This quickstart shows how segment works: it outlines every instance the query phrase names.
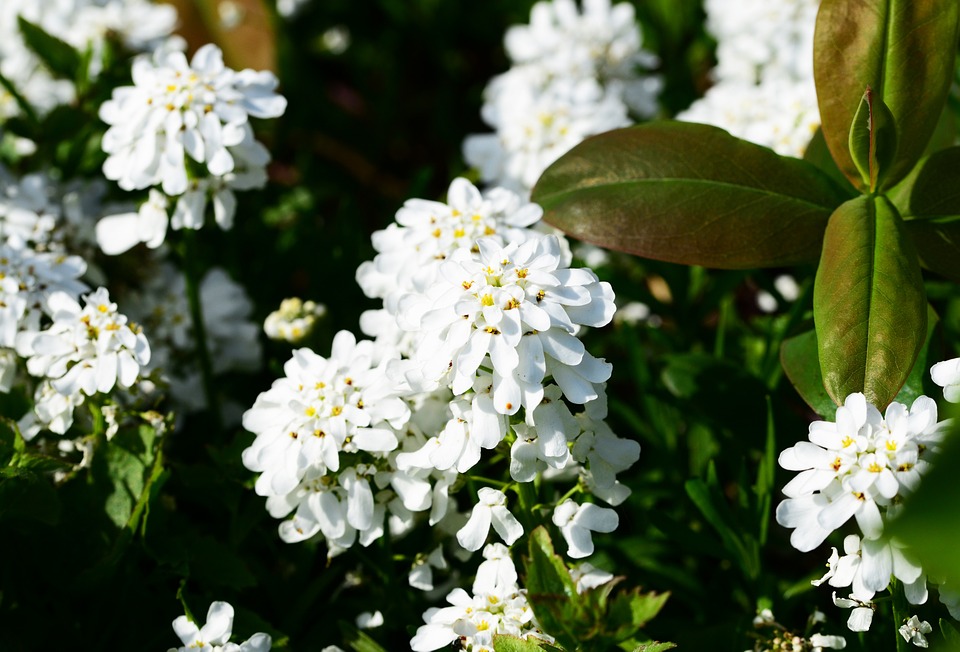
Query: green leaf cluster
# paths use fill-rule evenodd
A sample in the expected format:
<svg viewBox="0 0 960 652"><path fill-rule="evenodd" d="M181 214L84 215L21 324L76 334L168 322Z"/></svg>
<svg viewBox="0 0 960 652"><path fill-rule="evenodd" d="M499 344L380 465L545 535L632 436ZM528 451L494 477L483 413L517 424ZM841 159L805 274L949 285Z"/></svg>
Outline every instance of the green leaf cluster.
<svg viewBox="0 0 960 652"><path fill-rule="evenodd" d="M830 415L849 393L862 392L881 410L901 393L927 340L928 307L921 267L954 279L960 278L960 207L957 200L957 154L952 148L923 156L937 128L953 76L960 10L954 0L823 0L818 16L815 41L815 76L822 122L822 141L815 138L807 161L787 158L704 125L659 122L613 131L584 141L546 170L534 190L533 199L544 206L547 220L579 239L657 260L728 269L786 266L819 260L813 302L815 333L786 345L781 361L801 395L823 416ZM809 342L816 341L819 371L809 364Z"/></svg>
<svg viewBox="0 0 960 652"><path fill-rule="evenodd" d="M644 649L638 638L641 629L659 613L669 597L668 593L641 593L638 588L628 591L612 592L622 578L579 593L567 567L559 555L555 553L549 533L541 526L534 530L529 539L528 556L525 560L527 597L543 630L556 639L556 646L534 641L522 641L502 636L495 649L499 652L535 650L598 651L618 648L629 650Z"/></svg>

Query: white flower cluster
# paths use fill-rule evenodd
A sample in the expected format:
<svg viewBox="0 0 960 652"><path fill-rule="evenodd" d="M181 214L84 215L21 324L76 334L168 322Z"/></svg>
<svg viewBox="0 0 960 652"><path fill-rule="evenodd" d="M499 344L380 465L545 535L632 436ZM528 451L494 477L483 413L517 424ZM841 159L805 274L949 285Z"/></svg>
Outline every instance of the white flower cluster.
<svg viewBox="0 0 960 652"><path fill-rule="evenodd" d="M327 314L327 307L309 300L305 302L298 298L289 298L282 301L279 309L270 313L264 323L264 331L270 339L292 343L298 343L310 335L319 320Z"/></svg>
<svg viewBox="0 0 960 652"><path fill-rule="evenodd" d="M81 51L91 48L90 72L96 74L100 69L104 42L108 35L116 35L132 51L150 51L167 39L175 27L177 16L175 8L165 4L155 4L149 0L72 0L68 1L4 0L0 5L0 73L12 83L32 106L42 114L58 105L71 102L76 94L72 82L53 78L24 42L17 19L21 16ZM18 114L19 108L6 90L0 88L0 118Z"/></svg>
<svg viewBox="0 0 960 652"><path fill-rule="evenodd" d="M173 621L172 626L183 645L176 648L170 648L167 652L189 652L196 649L202 652L270 652L272 645L272 638L266 633L257 633L244 642L238 644L229 642L232 635L234 608L227 602L217 601L210 604L205 624L198 627L197 623L181 615Z"/></svg>
<svg viewBox="0 0 960 652"><path fill-rule="evenodd" d="M486 89L482 117L496 132L469 136L463 146L466 161L479 169L483 180L527 194L546 167L586 137L630 124L629 113L646 118L656 113L660 79L639 72L656 64L656 57L641 49L641 37L632 5L624 2L611 6L610 0L583 0L582 13L574 0L543 0L532 7L530 24L511 27L504 40L513 68L492 80Z"/></svg>
<svg viewBox="0 0 960 652"><path fill-rule="evenodd" d="M82 308L72 294L61 291L51 293L40 305L53 321L45 330L23 330L16 335L15 348L18 355L25 358L29 374L45 380L36 388L34 409L20 420L20 428L25 439L31 439L44 428L63 435L72 424L74 408L82 403L85 396L109 392L117 385L124 388L130 388L139 377L141 368L150 361L149 344L138 326L131 324L110 300L107 289L100 289L83 297L85 304Z"/></svg>
<svg viewBox="0 0 960 652"><path fill-rule="evenodd" d="M424 623L410 642L410 649L416 652L429 652L446 647L458 640L460 648L468 652L493 652L493 636L503 634L549 642L550 638L541 632L523 590L517 584L517 572L506 548L499 544L490 544L483 551L484 561L478 568L471 595L461 588L456 588L446 596L450 607L428 609L424 614Z"/></svg>
<svg viewBox="0 0 960 652"><path fill-rule="evenodd" d="M780 453L779 464L786 469L800 473L782 489L788 498L777 507L776 516L778 523L793 530L790 542L800 551L809 551L820 545L831 533L854 517L862 536L851 534L844 539L842 556L835 547L828 562L829 571L815 585L825 582L836 588L849 588L849 597L833 596L836 606L852 609L847 626L854 631L867 631L873 618L873 595L886 589L893 577L902 582L909 603L922 604L927 600L927 578L922 569L897 542L882 537L885 520L894 515L903 497L915 490L929 466L928 459L937 449L949 422L937 420L937 407L934 401L924 396L918 397L910 407L893 401L883 415L858 392L847 397L844 405L838 408L835 422L816 421L809 426L809 441L802 441Z"/></svg>
<svg viewBox="0 0 960 652"><path fill-rule="evenodd" d="M153 247L162 243L168 227L198 229L203 225L208 202L212 201L215 220L222 229L231 229L236 207L234 191L263 187L270 153L255 138L248 118L271 118L280 116L286 108L286 100L274 92L278 81L272 73L247 70L238 72L225 67L220 49L210 43L200 48L189 62L182 52L165 49L135 60L133 67L133 85L115 89L112 98L101 106L100 118L109 125L101 146L108 155L103 170L108 179L116 180L124 191L159 187L163 193L153 193L139 212L112 216L97 232L105 252L120 253L142 241ZM168 217L168 199L177 198L172 215Z"/></svg>
<svg viewBox="0 0 960 652"><path fill-rule="evenodd" d="M500 449L509 455L509 474L515 483L529 483L546 470L579 472L586 489L614 506L630 494L615 476L639 459L639 444L617 437L602 420L606 417L605 384L612 366L588 353L578 336L582 328L609 324L615 309L611 287L587 269L568 269L569 256L558 237L529 229L543 211L509 191L497 188L484 195L463 178L454 180L445 203L410 199L397 214L397 223L374 235L377 258L360 266L356 277L368 296L384 299L384 308L364 315L360 326L376 340L358 343L347 331L337 334L329 360L301 348L285 368L286 378L277 381L244 416L244 426L258 437L244 455L245 466L261 474L256 486L274 517L294 516L279 526L283 540L298 541L322 532L332 555L358 541L365 546L383 533L385 519L393 534L412 528L415 512L428 512L431 527L454 513L448 493L459 474L469 473L487 450ZM524 530L509 510L505 491L481 486L469 520L447 527L467 551L483 547L491 526L509 546ZM571 557L592 554L591 531L611 532L618 523L614 511L567 501L554 517L568 541ZM432 587L432 568L444 568L442 555L423 556L414 565L412 582ZM339 465L343 452L350 464Z"/></svg>
<svg viewBox="0 0 960 652"><path fill-rule="evenodd" d="M812 68L813 52L813 35L819 0L706 0L707 28L717 40L717 65L713 72L715 85L708 90L704 97L678 116L680 120L710 124L726 129L735 136L769 147L783 155L801 157L820 122Z"/></svg>

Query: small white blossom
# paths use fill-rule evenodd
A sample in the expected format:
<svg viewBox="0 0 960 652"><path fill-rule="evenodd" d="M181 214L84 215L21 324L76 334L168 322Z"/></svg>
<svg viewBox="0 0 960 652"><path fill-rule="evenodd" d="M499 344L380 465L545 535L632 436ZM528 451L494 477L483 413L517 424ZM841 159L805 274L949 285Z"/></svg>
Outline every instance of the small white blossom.
<svg viewBox="0 0 960 652"><path fill-rule="evenodd" d="M358 615L355 620L356 626L360 629L373 629L382 626L384 623L384 618L381 612L378 610L373 612L364 612Z"/></svg>
<svg viewBox="0 0 960 652"><path fill-rule="evenodd" d="M457 533L457 540L464 549L471 551L475 551L481 548L487 537L491 523L497 533L507 545L513 544L523 533L523 527L506 507L506 496L503 492L487 487L478 489L478 502L474 507L467 523Z"/></svg>
<svg viewBox="0 0 960 652"><path fill-rule="evenodd" d="M936 384L943 388L945 400L952 403L956 403L960 402L960 358L955 358L934 364L930 370L931 379Z"/></svg>
<svg viewBox="0 0 960 652"><path fill-rule="evenodd" d="M899 627L898 632L907 642L921 648L929 648L928 643L924 635L932 633L933 629L929 622L925 621L920 621L916 615L912 615L909 620Z"/></svg>
<svg viewBox="0 0 960 652"><path fill-rule="evenodd" d="M572 558L581 558L590 556L594 550L594 546L591 532L609 533L614 531L619 525L619 518L614 510L599 507L591 503L579 505L572 500L568 499L556 507L553 514L552 521L560 530L568 545L567 554Z"/></svg>
<svg viewBox="0 0 960 652"><path fill-rule="evenodd" d="M194 649L203 652L269 652L272 645L271 637L263 633L254 634L250 639L239 644L228 642L232 634L234 608L228 603L220 601L211 603L205 623L201 628L185 616L181 616L173 621L173 629L184 645L178 648L172 648L167 652L189 652Z"/></svg>
<svg viewBox="0 0 960 652"><path fill-rule="evenodd" d="M834 591L833 596L833 602L838 607L852 610L847 622L847 626L851 631L858 632L868 631L872 623L875 607L874 602L860 600L852 596L845 598L839 597Z"/></svg>

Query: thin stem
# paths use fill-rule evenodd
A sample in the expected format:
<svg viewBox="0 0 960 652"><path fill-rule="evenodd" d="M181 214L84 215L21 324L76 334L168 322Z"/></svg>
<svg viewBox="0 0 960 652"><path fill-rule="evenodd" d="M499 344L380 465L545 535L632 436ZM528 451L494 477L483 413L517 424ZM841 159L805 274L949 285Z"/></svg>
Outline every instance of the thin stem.
<svg viewBox="0 0 960 652"><path fill-rule="evenodd" d="M195 232L190 229L183 229L183 269L185 278L187 295L190 309L197 355L201 369L203 385L208 408L211 413L218 432L223 430L219 399L215 388L210 354L207 344L206 330L200 298L200 280L199 255Z"/></svg>
<svg viewBox="0 0 960 652"><path fill-rule="evenodd" d="M899 634L899 628L910 616L909 612L910 607L906 599L902 583L896 580L893 580L890 587L890 591L892 595L892 611L894 623L894 633L896 640L896 648L897 652L910 652L911 648L910 644Z"/></svg>

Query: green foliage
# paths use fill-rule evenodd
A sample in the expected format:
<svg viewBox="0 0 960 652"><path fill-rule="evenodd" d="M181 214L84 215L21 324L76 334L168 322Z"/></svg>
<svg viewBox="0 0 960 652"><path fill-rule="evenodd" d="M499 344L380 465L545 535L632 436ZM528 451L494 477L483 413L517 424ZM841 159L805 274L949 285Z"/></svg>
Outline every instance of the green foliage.
<svg viewBox="0 0 960 652"><path fill-rule="evenodd" d="M546 632L555 638L558 645L569 652L581 651L585 652L607 650L619 643L634 639L640 630L660 612L669 597L668 593L641 593L638 588L628 591L622 591L610 597L618 581L610 582L600 587L579 593L563 560L555 553L549 533L541 526L534 530L529 539L529 556L525 562L527 595L538 621ZM527 648L503 648L521 650ZM529 649L551 649L545 647Z"/></svg>
<svg viewBox="0 0 960 652"><path fill-rule="evenodd" d="M884 176L882 190L903 178L920 158L936 126L944 105L954 69L954 56L939 56L933 53L954 53L957 45L958 5L952 0L931 0L927 3L908 0L823 0L818 14L814 50L814 68L820 112L825 139L839 167L853 184L865 190L870 189L870 182L863 180L849 150L848 135L865 88L871 88L877 98L888 107L895 121L898 145L897 152Z"/></svg>
<svg viewBox="0 0 960 652"><path fill-rule="evenodd" d="M495 652L545 652L562 651L561 649L542 641L531 638L529 639L522 639L516 636L504 635L496 635L494 638L494 648Z"/></svg>
<svg viewBox="0 0 960 652"><path fill-rule="evenodd" d="M887 533L908 546L919 559L928 576L937 580L945 580L952 588L960 583L960 557L956 550L956 543L960 538L960 485L956 480L957 468L960 468L960 435L955 424L947 434L940 452L931 463L932 467L915 493L906 498L902 513L891 524Z"/></svg>
<svg viewBox="0 0 960 652"><path fill-rule="evenodd" d="M25 19L21 16L17 17L20 30L27 45L40 59L54 75L71 80L77 79L80 73L83 57L75 48L58 38L51 35L39 26Z"/></svg>
<svg viewBox="0 0 960 652"><path fill-rule="evenodd" d="M814 313L821 371L827 393L840 406L848 394L860 391L881 411L896 396L910 372L925 339L927 310L925 293L918 259L898 213L891 203L883 197L864 196L845 203L831 217L824 237L823 252L814 290Z"/></svg>
<svg viewBox="0 0 960 652"><path fill-rule="evenodd" d="M732 137L722 130L704 125L664 122L616 130L583 141L546 170L534 190L532 199L544 207L546 220L575 237L605 247L665 261L733 269L788 265L817 258L828 215L849 196L844 190L811 164L776 154L767 149Z"/></svg>
<svg viewBox="0 0 960 652"><path fill-rule="evenodd" d="M894 117L884 102L868 87L865 92L851 124L848 139L850 153L854 164L859 172L864 186L872 192L876 190L894 162L897 148L897 137Z"/></svg>

